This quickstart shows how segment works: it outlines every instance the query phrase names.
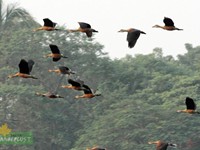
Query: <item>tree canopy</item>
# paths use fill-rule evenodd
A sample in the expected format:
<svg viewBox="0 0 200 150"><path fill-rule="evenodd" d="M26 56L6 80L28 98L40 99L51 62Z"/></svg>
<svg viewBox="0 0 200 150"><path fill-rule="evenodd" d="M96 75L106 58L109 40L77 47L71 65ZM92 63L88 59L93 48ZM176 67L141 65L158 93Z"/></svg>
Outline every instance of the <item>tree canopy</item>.
<svg viewBox="0 0 200 150"><path fill-rule="evenodd" d="M34 137L34 141L33 145L24 146L8 145L2 145L2 149L17 150L53 149L81 150L97 145L105 147L109 150L125 150L136 149L145 150L154 149L153 145L148 145L148 141L157 140L162 140L178 144L178 149L191 150L199 150L200 145L199 140L199 128L200 123L198 114L193 115L176 113L176 110L185 108L184 99L188 96L194 98L197 108L200 100L199 59L200 46L194 47L190 44L185 44L187 53L179 55L175 59L171 56L163 56L162 48L155 48L151 53L146 55L140 54L133 56L128 55L124 58L112 60L103 50L103 46L95 38L87 38L84 34L78 33L68 33L65 31L55 31L49 32L43 31L33 32L32 30L38 25L26 11L13 5L9 6L6 12L2 12L2 1L0 1L1 10L0 19L0 29L2 33L0 41L1 56L0 63L0 105L0 124L7 123L13 131L31 131ZM81 94L81 91L76 91L60 88L59 83L66 84L68 77L47 72L50 69L54 69L62 65L68 66L77 73L70 78L80 78L93 89L98 89L102 96L89 99L85 99L75 100L75 95ZM18 64L21 59L33 59L35 64L31 73L38 77L38 80L17 78L7 79L8 75L18 71ZM64 55L69 57L66 59L62 59L58 62L54 62L50 59L42 57L46 54L50 52L49 44L53 44L57 45ZM51 99L36 96L35 92L45 92L54 90L65 98L63 99ZM27 23L27 15L33 24L31 27ZM4 30L9 26L6 33ZM5 18L3 14L8 14ZM19 23L19 18L23 19ZM9 31L9 36L2 36L8 34Z"/></svg>

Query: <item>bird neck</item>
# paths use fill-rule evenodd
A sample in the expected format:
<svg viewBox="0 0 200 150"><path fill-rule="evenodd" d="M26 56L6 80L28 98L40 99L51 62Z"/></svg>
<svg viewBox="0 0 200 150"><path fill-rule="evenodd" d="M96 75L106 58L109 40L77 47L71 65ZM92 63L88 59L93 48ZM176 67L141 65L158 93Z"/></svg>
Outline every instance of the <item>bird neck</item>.
<svg viewBox="0 0 200 150"><path fill-rule="evenodd" d="M121 30L117 32L128 32L128 30L126 29L121 29Z"/></svg>
<svg viewBox="0 0 200 150"><path fill-rule="evenodd" d="M81 30L77 29L68 29L69 32L79 32Z"/></svg>
<svg viewBox="0 0 200 150"><path fill-rule="evenodd" d="M152 27L155 28L160 28L165 29L164 26L156 25Z"/></svg>
<svg viewBox="0 0 200 150"><path fill-rule="evenodd" d="M194 113L198 112L192 109L185 109L183 110L177 110L177 112L188 113Z"/></svg>

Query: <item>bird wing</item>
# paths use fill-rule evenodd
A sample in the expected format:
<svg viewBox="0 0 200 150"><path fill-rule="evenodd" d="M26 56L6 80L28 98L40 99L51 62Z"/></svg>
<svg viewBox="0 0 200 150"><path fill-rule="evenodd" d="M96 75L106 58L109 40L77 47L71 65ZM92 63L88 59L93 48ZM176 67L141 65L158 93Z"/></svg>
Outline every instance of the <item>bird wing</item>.
<svg viewBox="0 0 200 150"><path fill-rule="evenodd" d="M18 66L19 66L19 71L20 73L29 74L29 69L28 62L26 60L22 59L21 60Z"/></svg>
<svg viewBox="0 0 200 150"><path fill-rule="evenodd" d="M188 109L195 110L196 108L196 104L194 102L192 98L186 97L185 103L186 105L187 110Z"/></svg>
<svg viewBox="0 0 200 150"><path fill-rule="evenodd" d="M138 30L133 30L135 31L128 32L127 37L128 44L129 48L133 48L134 47L136 43L138 38L139 38L140 34L140 31Z"/></svg>
<svg viewBox="0 0 200 150"><path fill-rule="evenodd" d="M165 17L163 21L166 27L167 26L174 26L174 21L173 23L172 19Z"/></svg>
<svg viewBox="0 0 200 150"><path fill-rule="evenodd" d="M51 50L52 53L55 54L60 54L60 51L56 45L54 45L50 44L49 46Z"/></svg>
<svg viewBox="0 0 200 150"><path fill-rule="evenodd" d="M88 37L92 37L92 31L86 31L87 38Z"/></svg>
<svg viewBox="0 0 200 150"><path fill-rule="evenodd" d="M54 63L55 62L61 59L62 58L53 58Z"/></svg>
<svg viewBox="0 0 200 150"><path fill-rule="evenodd" d="M72 85L73 86L77 87L81 87L81 84L80 83L75 81L71 79L68 79L68 83Z"/></svg>
<svg viewBox="0 0 200 150"><path fill-rule="evenodd" d="M42 20L44 21L44 26L53 27L57 26L56 25L56 23L52 22L50 19L46 18Z"/></svg>
<svg viewBox="0 0 200 150"><path fill-rule="evenodd" d="M88 86L84 84L84 85L81 86L85 89L83 89L85 95L86 94L92 94L93 93L91 89L88 87L90 86Z"/></svg>
<svg viewBox="0 0 200 150"><path fill-rule="evenodd" d="M91 28L90 24L82 22L78 22L80 26L80 28L84 29L89 28Z"/></svg>
<svg viewBox="0 0 200 150"><path fill-rule="evenodd" d="M163 142L159 144L156 148L156 150L167 150L168 144L169 143L165 143Z"/></svg>
<svg viewBox="0 0 200 150"><path fill-rule="evenodd" d="M29 74L31 72L34 64L35 64L33 60L28 60L28 62Z"/></svg>
<svg viewBox="0 0 200 150"><path fill-rule="evenodd" d="M68 74L70 69L67 67L63 66L59 66L59 69L62 74Z"/></svg>

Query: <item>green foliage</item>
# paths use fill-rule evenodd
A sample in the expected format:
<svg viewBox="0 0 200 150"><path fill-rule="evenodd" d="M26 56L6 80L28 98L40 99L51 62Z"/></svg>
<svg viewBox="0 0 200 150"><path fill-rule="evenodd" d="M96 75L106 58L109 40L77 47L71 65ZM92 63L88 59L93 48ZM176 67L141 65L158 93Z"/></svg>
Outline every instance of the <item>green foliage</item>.
<svg viewBox="0 0 200 150"><path fill-rule="evenodd" d="M177 60L170 56L163 56L162 49L156 47L151 54L145 55L140 54L133 56L128 55L122 59L112 60L103 51L103 46L92 38L87 38L84 34L78 33L68 33L65 31L55 31L49 32L43 31L33 32L32 30L36 27L37 23L30 27L24 19L19 23L14 19L15 26L12 21L7 22L10 28L5 31L0 39L1 58L0 61L0 124L7 122L10 128L14 131L32 131L34 138L34 144L29 146L1 146L2 149L16 150L54 149L81 150L97 145L105 147L109 150L127 150L134 149L147 150L155 148L151 145L148 145L148 141L161 140L179 144L177 149L192 150L199 150L199 115L181 114L175 112L179 109L185 109L184 99L187 96L194 98L198 109L200 97L199 62L199 57L200 46L193 48L191 44L186 44L187 53L183 55L179 55ZM82 92L59 88L61 84L67 84L67 76L63 77L54 73L49 73L48 69L56 69L59 65L64 65L76 71L76 75L69 77L74 79L78 77L93 89L98 89L102 96L91 99L83 99L78 100L73 97L82 93ZM27 60L32 59L36 62L31 73L39 80L18 78L8 79L8 75L18 72L18 63L22 58ZM56 44L62 53L69 58L54 62L49 58L42 57L50 52L49 44ZM64 99L51 99L36 96L34 92L39 92L44 93L49 91L53 91L64 97ZM11 15L15 18L24 18L21 11ZM8 10L15 9L17 7L10 6ZM1 25L6 23L4 19Z"/></svg>

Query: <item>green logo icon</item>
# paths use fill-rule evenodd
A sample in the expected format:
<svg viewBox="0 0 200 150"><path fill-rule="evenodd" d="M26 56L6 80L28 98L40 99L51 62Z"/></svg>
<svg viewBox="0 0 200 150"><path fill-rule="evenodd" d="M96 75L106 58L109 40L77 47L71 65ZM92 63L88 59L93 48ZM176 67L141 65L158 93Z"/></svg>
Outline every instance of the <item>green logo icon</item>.
<svg viewBox="0 0 200 150"><path fill-rule="evenodd" d="M10 129L6 123L4 124L0 127L0 146L1 144L10 145L29 145L33 144L33 139L32 132L12 132L11 133L12 129Z"/></svg>

